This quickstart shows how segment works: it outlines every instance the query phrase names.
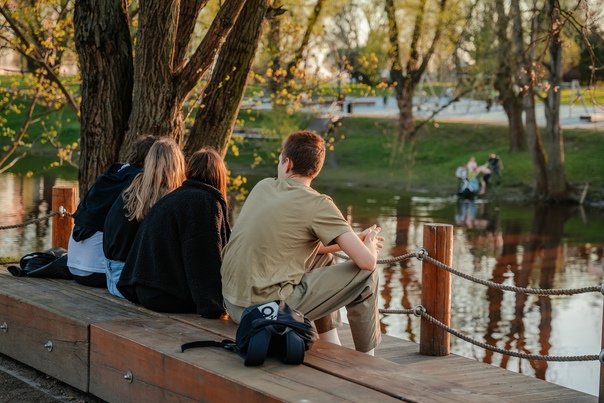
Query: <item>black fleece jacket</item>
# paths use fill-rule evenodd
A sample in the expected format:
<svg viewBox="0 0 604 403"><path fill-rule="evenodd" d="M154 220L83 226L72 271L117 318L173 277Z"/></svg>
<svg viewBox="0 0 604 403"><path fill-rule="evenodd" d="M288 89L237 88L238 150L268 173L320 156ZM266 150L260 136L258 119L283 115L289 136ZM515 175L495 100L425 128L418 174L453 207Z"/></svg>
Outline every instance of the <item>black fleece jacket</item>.
<svg viewBox="0 0 604 403"><path fill-rule="evenodd" d="M193 300L196 304L198 314L209 317L217 317L224 311L222 295L220 270L221 264L221 253L229 238L230 234L226 203L218 190L201 182L187 179L179 188L160 199L150 210L142 222L116 288L129 300L138 303L134 286L141 285L154 288L185 300Z"/></svg>

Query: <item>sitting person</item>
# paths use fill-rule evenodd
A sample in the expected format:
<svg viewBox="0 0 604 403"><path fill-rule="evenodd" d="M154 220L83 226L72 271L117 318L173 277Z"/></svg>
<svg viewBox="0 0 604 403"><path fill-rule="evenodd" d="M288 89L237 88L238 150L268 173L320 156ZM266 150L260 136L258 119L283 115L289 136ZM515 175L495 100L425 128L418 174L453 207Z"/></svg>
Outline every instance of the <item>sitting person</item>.
<svg viewBox="0 0 604 403"><path fill-rule="evenodd" d="M314 321L321 338L338 344L337 327L341 325L338 314L341 307L346 306L355 348L371 355L381 339L378 305L378 274L375 270L378 250L381 246L380 228L373 225L357 236L330 197L320 194L310 187L311 182L319 173L324 163L326 146L323 138L309 130L291 133L284 141L277 169L279 177L263 179L251 191L236 221L231 238L223 252L222 277L224 303L230 316L238 324L247 306L282 300ZM352 260L337 265L331 252L343 250Z"/></svg>
<svg viewBox="0 0 604 403"><path fill-rule="evenodd" d="M460 183L468 179L467 165L464 162L463 164L459 166L456 170L456 176L458 179L458 180Z"/></svg>
<svg viewBox="0 0 604 403"><path fill-rule="evenodd" d="M485 164L478 166L475 170L476 177L479 179L480 183L480 189L479 194L481 195L485 194L486 190L486 186L487 186L491 175L491 171L488 167L488 163L485 163Z"/></svg>
<svg viewBox="0 0 604 403"><path fill-rule="evenodd" d="M478 166L476 160L474 156L472 156L466 165L469 172L474 172L477 168Z"/></svg>
<svg viewBox="0 0 604 403"><path fill-rule="evenodd" d="M224 313L220 273L221 253L230 236L230 227L228 222L227 187L228 174L222 158L215 150L205 149L193 153L187 165L186 172L187 180L177 189L160 199L153 207L142 222L116 287L126 299L155 311L173 313L188 313L195 312L206 318L218 318Z"/></svg>
<svg viewBox="0 0 604 403"><path fill-rule="evenodd" d="M130 185L115 202L109 211L104 224L103 241L103 249L106 260L106 267L107 287L110 293L119 297L123 297L116 288L125 261L133 243L141 222L152 206L161 198L181 185L185 178L185 167L183 154L176 142L170 138L165 137L158 140L151 148L145 160L143 171L136 176Z"/></svg>
<svg viewBox="0 0 604 403"><path fill-rule="evenodd" d="M71 274L75 281L83 285L95 287L106 287L105 262L103 251L103 234L105 218L112 205L122 192L141 171L146 155L157 138L153 136L141 136L134 145L126 164L118 163L113 164L100 176L96 180L79 204L73 216L75 224L69 239L68 248L67 265Z"/></svg>

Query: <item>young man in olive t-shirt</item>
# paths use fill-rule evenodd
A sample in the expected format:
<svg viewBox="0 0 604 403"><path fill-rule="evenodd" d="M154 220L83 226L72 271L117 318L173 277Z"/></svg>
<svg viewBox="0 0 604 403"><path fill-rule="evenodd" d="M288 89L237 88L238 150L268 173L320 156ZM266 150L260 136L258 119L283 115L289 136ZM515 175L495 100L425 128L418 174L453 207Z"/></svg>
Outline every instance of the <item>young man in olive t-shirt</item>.
<svg viewBox="0 0 604 403"><path fill-rule="evenodd" d="M291 133L284 141L278 165L278 177L261 180L251 191L234 225L229 243L223 251L222 273L223 295L226 307L232 319L238 323L245 307L281 299L314 321L321 337L338 343L336 328L340 325L339 308L346 307L356 350L371 354L381 339L377 300L377 287L378 277L375 271L378 249L383 238L379 236L380 228L375 225L356 235L330 197L320 194L309 186L321 170L325 156L325 143L322 137L308 131ZM336 264L330 252L343 251L351 258L347 262Z"/></svg>

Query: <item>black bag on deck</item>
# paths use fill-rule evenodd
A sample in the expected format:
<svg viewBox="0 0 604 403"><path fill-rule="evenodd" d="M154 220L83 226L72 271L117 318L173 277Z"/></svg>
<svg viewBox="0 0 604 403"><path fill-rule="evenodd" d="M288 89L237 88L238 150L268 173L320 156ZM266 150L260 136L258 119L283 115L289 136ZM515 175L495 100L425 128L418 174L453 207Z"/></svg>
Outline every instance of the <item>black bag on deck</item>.
<svg viewBox="0 0 604 403"><path fill-rule="evenodd" d="M59 246L42 252L36 252L27 254L21 258L19 266L8 266L7 269L12 275L19 277L31 277L48 278L73 279L67 265L67 251Z"/></svg>
<svg viewBox="0 0 604 403"><path fill-rule="evenodd" d="M277 300L269 303L250 306L244 311L236 335L236 343L226 340L222 342L206 341L187 343L181 346L182 351L193 347L220 346L236 352L243 357L245 366L258 366L264 363L266 356L280 357L285 364L301 364L304 359L304 352L312 347L318 336L309 319L297 310L291 308L283 301Z"/></svg>

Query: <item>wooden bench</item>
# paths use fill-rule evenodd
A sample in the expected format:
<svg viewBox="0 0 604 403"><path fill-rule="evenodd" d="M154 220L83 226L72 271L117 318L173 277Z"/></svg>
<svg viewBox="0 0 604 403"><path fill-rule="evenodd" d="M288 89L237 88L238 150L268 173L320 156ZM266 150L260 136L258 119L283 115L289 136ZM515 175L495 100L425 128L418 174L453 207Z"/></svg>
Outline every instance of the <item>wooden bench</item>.
<svg viewBox="0 0 604 403"><path fill-rule="evenodd" d="M586 120L593 123L594 122L599 122L604 120L604 113L592 113L594 114L586 115L581 115L580 118L582 120Z"/></svg>
<svg viewBox="0 0 604 403"><path fill-rule="evenodd" d="M0 352L108 402L221 401L269 402L278 401L335 401L378 402L401 401L459 402L524 401L526 394L519 393L512 399L509 390L501 390L521 378L529 395L538 390L550 401L595 401L595 397L460 357L431 357L418 355L416 344L386 337L382 345L387 356L397 352L400 362L365 355L348 348L319 341L306 354L303 366L290 366L270 357L261 367L244 367L242 358L230 351L218 348L204 348L180 351L182 343L198 340L234 340L237 326L229 320L208 320L193 314L176 314L166 315L152 312L111 295L105 290L83 287L72 281L43 279L15 278L0 266L0 325L7 325L0 332ZM480 374L490 370L491 382L499 383L499 388L484 390L471 379L465 381L458 366L464 363ZM350 346L349 334L342 332L343 340ZM401 358L405 342L408 348ZM484 378L480 384L489 384Z"/></svg>
<svg viewBox="0 0 604 403"><path fill-rule="evenodd" d="M350 101L347 106L347 112L351 114L354 113L354 110L356 106L375 106L375 101Z"/></svg>
<svg viewBox="0 0 604 403"><path fill-rule="evenodd" d="M91 326L91 350L90 393L108 401L160 401L242 401L246 402L297 401L324 401L345 400L362 402L393 400L379 392L334 375L321 373L308 366L290 366L269 358L261 367L244 367L242 358L230 351L218 348L204 348L188 350L182 354L179 347L184 343L196 340L222 340L216 334L171 318L162 318L107 322Z"/></svg>
<svg viewBox="0 0 604 403"><path fill-rule="evenodd" d="M42 279L17 278L10 275L4 268L0 268L0 324L4 328L0 332L0 352L83 391L88 391L89 365L89 328L91 323L149 317L154 313L142 311L130 306L119 306L104 298L92 296L80 287L67 286L67 281L60 282Z"/></svg>

